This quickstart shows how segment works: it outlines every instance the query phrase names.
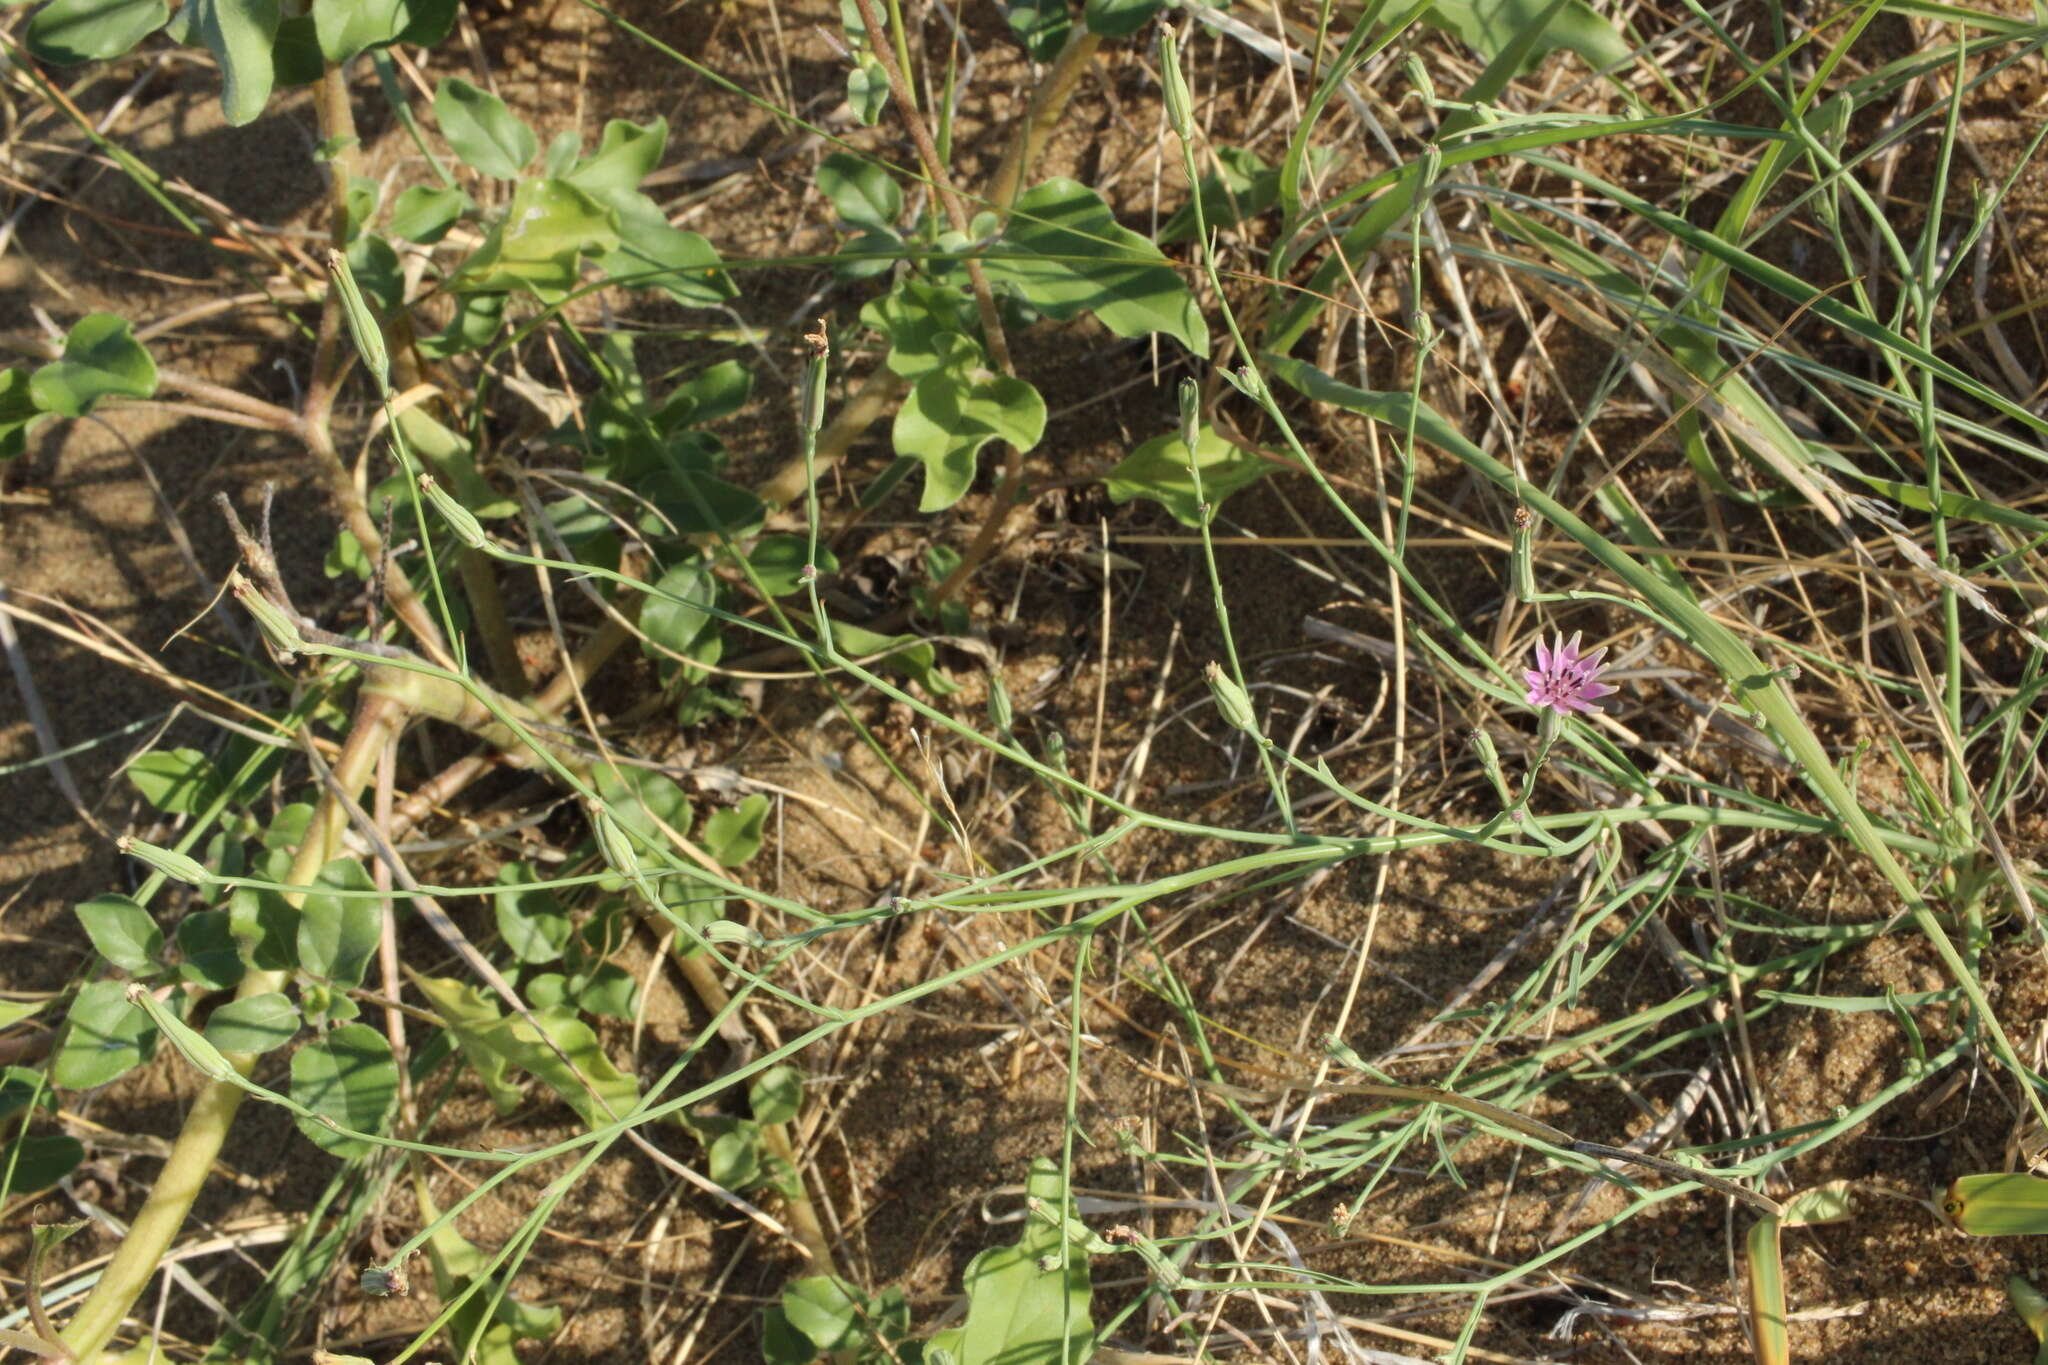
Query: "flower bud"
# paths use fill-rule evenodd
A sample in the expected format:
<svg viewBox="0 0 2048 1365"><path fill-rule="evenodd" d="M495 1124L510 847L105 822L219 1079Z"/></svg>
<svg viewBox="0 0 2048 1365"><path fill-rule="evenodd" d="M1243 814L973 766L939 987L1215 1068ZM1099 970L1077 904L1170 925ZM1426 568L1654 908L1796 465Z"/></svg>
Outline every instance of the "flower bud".
<svg viewBox="0 0 2048 1365"><path fill-rule="evenodd" d="M459 541L470 549L488 550L491 543L478 518L438 484L431 475L422 472L417 479L422 493L446 522Z"/></svg>
<svg viewBox="0 0 2048 1365"><path fill-rule="evenodd" d="M206 887L218 879L202 865L187 855L123 835L117 841L117 847L120 852L139 859L158 871L174 879L195 886Z"/></svg>
<svg viewBox="0 0 2048 1365"><path fill-rule="evenodd" d="M1204 676L1219 711L1228 724L1263 741L1252 703L1246 691L1217 664L1212 662L1205 667Z"/></svg>

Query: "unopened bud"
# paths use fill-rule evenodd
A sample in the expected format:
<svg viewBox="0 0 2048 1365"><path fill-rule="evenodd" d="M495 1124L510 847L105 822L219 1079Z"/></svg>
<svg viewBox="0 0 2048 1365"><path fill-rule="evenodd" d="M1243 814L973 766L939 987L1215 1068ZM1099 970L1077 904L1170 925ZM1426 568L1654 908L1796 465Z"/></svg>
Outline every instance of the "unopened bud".
<svg viewBox="0 0 2048 1365"><path fill-rule="evenodd" d="M187 855L126 836L117 839L117 847L120 852L138 859L173 879L192 885L202 887L212 884L217 878L197 861Z"/></svg>
<svg viewBox="0 0 2048 1365"><path fill-rule="evenodd" d="M491 543L478 518L438 484L431 475L422 472L417 479L421 492L448 524L452 532L462 544L471 549L489 549Z"/></svg>
<svg viewBox="0 0 2048 1365"><path fill-rule="evenodd" d="M700 932L707 941L718 944L736 945L755 949L766 947L768 940L761 933L750 926L733 921L720 919L712 921L701 928Z"/></svg>
<svg viewBox="0 0 2048 1365"><path fill-rule="evenodd" d="M1246 691L1217 664L1212 662L1205 667L1204 676L1221 714L1229 725L1263 740L1251 701Z"/></svg>

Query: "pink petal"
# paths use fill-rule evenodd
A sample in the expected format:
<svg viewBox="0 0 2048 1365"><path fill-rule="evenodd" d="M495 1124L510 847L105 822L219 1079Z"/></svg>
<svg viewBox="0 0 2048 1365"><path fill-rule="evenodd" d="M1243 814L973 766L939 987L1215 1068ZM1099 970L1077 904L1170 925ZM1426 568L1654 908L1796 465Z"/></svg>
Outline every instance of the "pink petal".
<svg viewBox="0 0 2048 1365"><path fill-rule="evenodd" d="M1552 667L1552 657L1550 647L1539 637L1536 643L1536 653L1537 669L1544 673L1548 673Z"/></svg>

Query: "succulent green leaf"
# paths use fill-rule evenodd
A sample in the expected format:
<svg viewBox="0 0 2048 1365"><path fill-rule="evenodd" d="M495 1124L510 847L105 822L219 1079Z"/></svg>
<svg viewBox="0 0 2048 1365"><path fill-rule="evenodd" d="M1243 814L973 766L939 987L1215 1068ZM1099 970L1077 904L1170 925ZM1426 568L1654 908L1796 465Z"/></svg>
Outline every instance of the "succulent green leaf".
<svg viewBox="0 0 2048 1365"><path fill-rule="evenodd" d="M435 113L444 137L460 159L475 170L494 178L514 180L538 152L538 141L532 129L512 114L499 97L457 77L443 79L435 94Z"/></svg>
<svg viewBox="0 0 2048 1365"><path fill-rule="evenodd" d="M36 12L27 27L25 36L28 49L38 60L63 65L107 59L124 54L168 21L170 13L166 0L54 0Z"/></svg>
<svg viewBox="0 0 2048 1365"><path fill-rule="evenodd" d="M69 331L61 357L38 368L31 378L30 392L37 407L69 418L83 417L104 397L148 398L156 392L157 370L148 352L134 337L127 321L110 314L91 314L79 320Z"/></svg>
<svg viewBox="0 0 2048 1365"><path fill-rule="evenodd" d="M864 56L846 77L847 98L852 110L863 126L872 127L878 122L889 97L889 91L886 71L878 60L871 56Z"/></svg>
<svg viewBox="0 0 2048 1365"><path fill-rule="evenodd" d="M1139 31L1158 13L1166 7L1165 0L1086 0L1083 17L1090 32L1103 37L1125 37Z"/></svg>
<svg viewBox="0 0 2048 1365"><path fill-rule="evenodd" d="M461 216L474 207L468 194L456 188L414 185L401 192L394 203L386 226L392 235L422 245L431 245L439 241Z"/></svg>
<svg viewBox="0 0 2048 1365"><path fill-rule="evenodd" d="M188 0L189 24L193 37L212 52L223 73L222 107L228 122L236 127L248 124L260 115L268 101L274 82L273 45L282 18L281 0Z"/></svg>
<svg viewBox="0 0 2048 1365"><path fill-rule="evenodd" d="M1047 408L1036 389L1023 380L979 370L964 372L943 368L920 378L894 420L892 432L896 453L919 460L925 467L925 486L918 510L925 513L945 510L964 496L974 481L977 454L990 440L1002 439L1025 451L1035 446L1043 433Z"/></svg>
<svg viewBox="0 0 2048 1365"><path fill-rule="evenodd" d="M707 630L716 628L708 608L717 604L718 580L709 563L700 556L692 556L667 569L648 595L640 623L650 656L662 657L661 650L693 658L693 648Z"/></svg>
<svg viewBox="0 0 2048 1365"><path fill-rule="evenodd" d="M808 537L788 534L764 535L747 555L749 563L770 595L780 597L797 592L802 587L802 574L809 552ZM817 568L821 574L836 573L840 562L827 546L820 544Z"/></svg>
<svg viewBox="0 0 2048 1365"><path fill-rule="evenodd" d="M67 1028L49 1067L52 1083L68 1089L86 1089L108 1084L152 1055L160 1034L146 1013L127 999L124 983L101 979L81 987L67 1016Z"/></svg>
<svg viewBox="0 0 2048 1365"><path fill-rule="evenodd" d="M1208 355L1208 329L1190 290L1152 241L1119 225L1098 193L1072 180L1055 177L1021 195L1001 239L983 265L991 282L1008 284L1032 306L1052 317L1067 320L1087 310L1119 336L1136 337L1157 332L1173 336L1198 355Z"/></svg>
<svg viewBox="0 0 2048 1365"><path fill-rule="evenodd" d="M299 1011L281 992L265 992L226 1003L214 1010L206 1025L203 1037L223 1054L256 1054L272 1050L290 1042L300 1027Z"/></svg>
<svg viewBox="0 0 2048 1365"><path fill-rule="evenodd" d="M700 234L671 226L657 206L642 193L619 197L613 204L618 216L618 246L600 259L599 267L619 283L640 287L658 287L685 307L716 307L739 294L714 247Z"/></svg>
<svg viewBox="0 0 2048 1365"><path fill-rule="evenodd" d="M706 818L700 838L705 850L724 867L739 867L759 853L763 840L763 830L770 803L767 794L757 792L746 797L734 807L719 809Z"/></svg>
<svg viewBox="0 0 2048 1365"><path fill-rule="evenodd" d="M612 1064L590 1027L564 1008L536 1011L534 1024L510 1015L477 1032L481 1041L511 1064L541 1079L575 1110L588 1126L596 1128L630 1112L640 1102L637 1081Z"/></svg>
<svg viewBox="0 0 2048 1365"><path fill-rule="evenodd" d="M832 1352L857 1344L864 1299L850 1284L835 1276L809 1276L793 1282L783 1290L781 1308L790 1326L803 1334L820 1353Z"/></svg>
<svg viewBox="0 0 2048 1365"><path fill-rule="evenodd" d="M822 160L817 173L818 185L844 221L854 226L891 231L903 212L903 192L894 177L877 161L843 152L835 152Z"/></svg>
<svg viewBox="0 0 2048 1365"><path fill-rule="evenodd" d="M229 911L222 909L204 909L187 914L178 924L175 939L180 958L179 973L184 980L211 989L229 989L239 984L246 966Z"/></svg>
<svg viewBox="0 0 2048 1365"><path fill-rule="evenodd" d="M317 891L305 895L296 938L299 966L341 991L360 986L381 934L383 909L378 899L360 896L343 896ZM374 891L376 886L360 862L346 858L330 861L316 877L314 885L339 891Z"/></svg>
<svg viewBox="0 0 2048 1365"><path fill-rule="evenodd" d="M389 1045L382 1033L366 1024L350 1022L301 1047L291 1058L289 1091L296 1102L346 1128L365 1133L379 1133L398 1091L398 1070ZM364 1155L373 1148L360 1139L343 1136L317 1121L301 1117L296 1120L301 1131L318 1146L344 1159Z"/></svg>
<svg viewBox="0 0 2048 1365"><path fill-rule="evenodd" d="M800 1110L802 1087L800 1074L792 1067L783 1064L763 1073L749 1085L749 1102L754 1118L764 1124L793 1122Z"/></svg>
<svg viewBox="0 0 2048 1365"><path fill-rule="evenodd" d="M478 1075L499 1114L511 1114L520 1104L521 1089L508 1078L510 1066L503 1054L484 1040L483 1033L504 1017L495 1001L479 987L450 978L426 977L408 972L411 982L422 992L453 1036L460 1051Z"/></svg>
<svg viewBox="0 0 2048 1365"><path fill-rule="evenodd" d="M1230 494L1260 479L1276 467L1270 461L1227 440L1205 423L1197 434L1195 454L1201 473L1201 498L1197 498L1187 445L1179 432L1165 433L1143 443L1111 471L1104 483L1113 501L1120 504L1142 497L1161 503L1182 524L1193 528L1202 525L1200 503L1205 500L1214 508Z"/></svg>
<svg viewBox="0 0 2048 1365"><path fill-rule="evenodd" d="M528 180L517 186L505 215L464 269L459 281L468 289L502 291L524 288L547 300L558 298L576 286L582 254L602 255L619 243L611 212L583 191L562 180Z"/></svg>
<svg viewBox="0 0 2048 1365"><path fill-rule="evenodd" d="M497 926L508 947L521 963L540 964L558 960L573 931L573 924L550 888L532 886L540 878L530 864L516 861L500 868L496 878L499 889L493 895Z"/></svg>
<svg viewBox="0 0 2048 1365"><path fill-rule="evenodd" d="M623 119L612 119L605 125L598 150L561 177L602 202L610 202L614 196L629 195L659 164L668 133L666 120L658 116L650 125L639 125Z"/></svg>
<svg viewBox="0 0 2048 1365"><path fill-rule="evenodd" d="M1018 1244L984 1250L969 1264L963 1280L969 1303L965 1325L933 1335L927 1347L927 1356L945 1349L956 1365L1013 1365L1021 1362L1085 1361L1092 1356L1091 1287L1087 1253L1068 1243L1054 1224L1035 1214L1028 1216ZM1056 1165L1042 1158L1033 1163L1026 1190L1044 1207L1055 1212L1065 1208L1063 1183Z"/></svg>
<svg viewBox="0 0 2048 1365"><path fill-rule="evenodd" d="M0 1148L0 1198L11 1198L35 1193L55 1185L81 1163L84 1157L84 1147L75 1139L65 1135L21 1135Z"/></svg>
<svg viewBox="0 0 2048 1365"><path fill-rule="evenodd" d="M154 972L160 968L164 937L161 929L146 909L129 898L116 895L105 895L77 905L74 910L95 948L108 962L126 972L139 975Z"/></svg>

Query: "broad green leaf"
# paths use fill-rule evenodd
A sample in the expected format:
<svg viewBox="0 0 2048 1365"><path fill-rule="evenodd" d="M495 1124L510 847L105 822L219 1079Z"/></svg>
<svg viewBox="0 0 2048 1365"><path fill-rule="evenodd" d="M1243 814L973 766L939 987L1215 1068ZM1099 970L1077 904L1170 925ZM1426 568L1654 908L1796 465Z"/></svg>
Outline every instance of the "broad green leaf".
<svg viewBox="0 0 2048 1365"><path fill-rule="evenodd" d="M582 254L598 255L611 251L619 241L611 212L583 191L561 180L531 180L520 183L504 216L458 277L466 289L500 291L524 288L547 300L558 298L576 286Z"/></svg>
<svg viewBox="0 0 2048 1365"><path fill-rule="evenodd" d="M384 911L378 899L358 896L340 896L316 891L307 894L302 906L296 939L299 967L342 991L362 985L368 963L376 952L381 933ZM315 878L315 886L352 891L374 891L376 886L360 862L345 858L330 861Z"/></svg>
<svg viewBox="0 0 2048 1365"><path fill-rule="evenodd" d="M11 459L25 452L28 433L48 415L35 401L31 375L25 370L12 368L0 371L0 461Z"/></svg>
<svg viewBox="0 0 2048 1365"><path fill-rule="evenodd" d="M1090 32L1105 37L1125 37L1139 31L1158 13L1165 8L1166 0L1085 0L1084 18Z"/></svg>
<svg viewBox="0 0 2048 1365"><path fill-rule="evenodd" d="M835 644L842 653L858 659L881 655L871 666L899 673L917 682L937 697L959 691L961 685L952 681L936 664L936 650L932 642L914 635L887 636L846 623L834 623L832 628Z"/></svg>
<svg viewBox="0 0 2048 1365"><path fill-rule="evenodd" d="M1007 24L1033 61L1047 62L1056 57L1065 44L1071 28L1071 14L1067 0L1007 0L1004 7Z"/></svg>
<svg viewBox="0 0 2048 1365"><path fill-rule="evenodd" d="M718 580L709 563L702 556L693 556L667 569L649 593L641 614L640 627L647 640L647 653L656 658L665 650L688 658L705 630L714 628L714 619L707 609L717 603Z"/></svg>
<svg viewBox="0 0 2048 1365"><path fill-rule="evenodd" d="M203 1036L223 1054L259 1054L287 1044L297 1033L300 1022L299 1010L281 992L265 992L225 1003L213 1011L205 1027Z"/></svg>
<svg viewBox="0 0 2048 1365"><path fill-rule="evenodd" d="M500 494L476 469L471 441L429 415L422 406L414 406L400 413L396 422L411 452L423 462L438 480L466 509L483 520L512 516L518 509L512 496Z"/></svg>
<svg viewBox="0 0 2048 1365"><path fill-rule="evenodd" d="M8 1120L33 1106L45 1109L55 1109L58 1102L46 1076L31 1068L19 1066L8 1066L0 1070L0 1123Z"/></svg>
<svg viewBox="0 0 2048 1365"><path fill-rule="evenodd" d="M219 796L224 784L205 755L196 749L183 748L175 750L158 750L143 755L130 764L126 772L128 779L152 806L167 813L194 814L206 808Z"/></svg>
<svg viewBox="0 0 2048 1365"><path fill-rule="evenodd" d="M771 805L767 794L757 792L749 795L734 807L719 809L706 818L699 840L707 852L724 867L738 867L753 858L762 847L764 823Z"/></svg>
<svg viewBox="0 0 2048 1365"><path fill-rule="evenodd" d="M515 1347L519 1339L546 1339L559 1330L562 1316L559 1307L537 1308L514 1297L488 1275L490 1258L460 1235L452 1221L443 1223L424 1178L415 1169L414 1186L422 1220L432 1227L426 1246L437 1296L446 1304L461 1300L446 1326L446 1335L461 1351L465 1365L521 1365Z"/></svg>
<svg viewBox="0 0 2048 1365"><path fill-rule="evenodd" d="M605 125L598 150L561 177L601 201L610 203L613 196L629 194L658 166L668 132L666 119L659 117L645 126L614 118Z"/></svg>
<svg viewBox="0 0 2048 1365"><path fill-rule="evenodd" d="M781 1308L789 1324L809 1340L820 1353L832 1352L858 1344L864 1298L851 1285L835 1276L807 1276L786 1286L781 1297Z"/></svg>
<svg viewBox="0 0 2048 1365"><path fill-rule="evenodd" d="M531 128L514 116L499 97L457 77L443 79L435 95L435 113L444 137L460 159L475 170L495 178L514 180L538 152L538 141Z"/></svg>
<svg viewBox="0 0 2048 1365"><path fill-rule="evenodd" d="M307 85L317 82L325 71L326 63L320 47L317 27L311 14L285 15L281 20L272 47L273 76L275 87L281 89Z"/></svg>
<svg viewBox="0 0 2048 1365"><path fill-rule="evenodd" d="M707 1149L707 1165L710 1178L719 1185L730 1190L745 1190L760 1183L762 1175L762 1155L758 1130L749 1124L742 1124L720 1134L712 1140Z"/></svg>
<svg viewBox="0 0 2048 1365"><path fill-rule="evenodd" d="M639 996L638 983L630 973L610 962L600 962L586 976L574 984L575 1004L585 1013L630 1022L635 1018Z"/></svg>
<svg viewBox="0 0 2048 1365"><path fill-rule="evenodd" d="M720 534L729 539L741 539L760 527L767 510L759 497L747 489L679 463L659 470L640 484L640 493L654 503L657 512L646 513L639 523L646 534L656 537Z"/></svg>
<svg viewBox="0 0 2048 1365"><path fill-rule="evenodd" d="M84 1147L76 1139L63 1135L21 1135L0 1148L0 1198L11 1198L35 1193L55 1185L81 1163L84 1157Z"/></svg>
<svg viewBox="0 0 2048 1365"><path fill-rule="evenodd" d="M236 127L248 124L260 115L268 101L274 81L273 44L282 18L281 0L188 0L189 22L194 39L212 51L223 73L222 107L228 122Z"/></svg>
<svg viewBox="0 0 2048 1365"><path fill-rule="evenodd" d="M514 862L500 867L496 880L499 888L493 895L497 926L508 947L521 963L537 964L558 961L574 927L551 889L531 885L540 878L526 862Z"/></svg>
<svg viewBox="0 0 2048 1365"><path fill-rule="evenodd" d="M229 911L221 909L203 909L186 915L178 924L175 939L180 958L178 969L182 979L213 989L229 989L237 985L245 974L246 966Z"/></svg>
<svg viewBox="0 0 2048 1365"><path fill-rule="evenodd" d="M802 1087L800 1074L793 1067L782 1065L764 1072L750 1083L749 1092L750 1107L755 1119L764 1124L793 1122L800 1110Z"/></svg>
<svg viewBox="0 0 2048 1365"><path fill-rule="evenodd" d="M973 302L963 291L911 278L906 279L888 294L867 304L861 311L862 322L886 336L891 346L886 362L890 370L913 381L947 365L953 342L942 344L941 339L972 337L978 328Z"/></svg>
<svg viewBox="0 0 2048 1365"><path fill-rule="evenodd" d="M365 1024L351 1022L333 1030L295 1052L290 1065L290 1094L296 1102L346 1128L365 1133L378 1133L398 1092L398 1069L383 1033ZM342 1158L367 1155L374 1148L367 1142L339 1134L318 1121L300 1117L296 1121L301 1131L315 1144Z"/></svg>
<svg viewBox="0 0 2048 1365"><path fill-rule="evenodd" d="M296 942L300 913L281 893L252 887L236 887L231 894L228 907L231 931L246 962L263 971L287 970L296 967ZM267 848L262 855L258 870L272 881L287 883L294 855L289 847Z"/></svg>
<svg viewBox="0 0 2048 1365"><path fill-rule="evenodd" d="M965 1271L964 1286L969 1302L965 1325L933 1335L926 1351L947 1350L956 1365L1015 1365L1089 1360L1093 1349L1090 1270L1086 1252L1070 1243L1046 1217L1029 1214L1018 1244L990 1249L977 1255ZM1064 1191L1058 1168L1048 1160L1034 1160L1027 1184L1028 1195L1054 1214L1065 1208Z"/></svg>
<svg viewBox="0 0 2048 1365"><path fill-rule="evenodd" d="M67 1016L67 1029L49 1067L52 1083L68 1089L86 1089L106 1085L151 1056L160 1034L148 1015L126 998L126 984L102 979L80 987Z"/></svg>
<svg viewBox="0 0 2048 1365"><path fill-rule="evenodd" d="M1561 48L1572 50L1597 70L1627 62L1631 48L1614 29L1586 0L1438 0L1419 17L1421 22L1455 34L1490 62L1533 29L1537 32L1526 51L1520 69L1528 71L1547 53Z"/></svg>
<svg viewBox="0 0 2048 1365"><path fill-rule="evenodd" d="M2025 1172L1966 1175L1953 1180L1942 1207L1957 1229L1971 1236L2041 1235L2048 1232L2048 1180Z"/></svg>
<svg viewBox="0 0 2048 1365"><path fill-rule="evenodd" d="M528 1007L537 1010L554 1008L568 1004L570 995L567 977L560 972L547 972L530 977L524 986L524 997Z"/></svg>
<svg viewBox="0 0 2048 1365"><path fill-rule="evenodd" d="M422 245L437 243L461 216L474 207L467 193L455 188L414 185L401 192L394 203L386 225L392 235Z"/></svg>
<svg viewBox="0 0 2048 1365"><path fill-rule="evenodd" d="M33 1017L45 1007L43 1002L24 1002L0 1000L0 1031L8 1028L15 1024Z"/></svg>
<svg viewBox="0 0 2048 1365"><path fill-rule="evenodd" d="M1179 432L1163 434L1143 443L1111 471L1104 483L1113 501L1119 504L1141 497L1162 503L1181 524L1195 528L1203 524L1199 504L1205 499L1212 509L1233 492L1258 480L1276 467L1272 462L1227 440L1205 422L1197 434L1196 453L1201 475L1201 499L1197 498L1186 445Z"/></svg>
<svg viewBox="0 0 2048 1365"><path fill-rule="evenodd" d="M763 587L773 596L785 596L799 591L802 586L802 572L809 554L808 537L795 535L780 534L763 536L749 553L748 560ZM820 543L818 569L821 574L836 573L840 567L837 558L826 545Z"/></svg>
<svg viewBox="0 0 2048 1365"><path fill-rule="evenodd" d="M53 0L35 13L26 30L26 45L38 60L61 65L107 59L123 54L168 22L170 10L165 0Z"/></svg>
<svg viewBox="0 0 2048 1365"><path fill-rule="evenodd" d="M503 1055L484 1041L481 1031L496 1024L503 1016L494 999L478 987L450 978L421 976L408 970L407 976L424 995L454 1037L459 1050L478 1075L499 1114L509 1114L518 1107L521 1096L520 1088L508 1079L509 1064Z"/></svg>
<svg viewBox="0 0 2048 1365"><path fill-rule="evenodd" d="M32 374L30 391L36 406L72 419L84 416L104 397L148 398L156 392L157 370L147 350L133 336L127 321L110 314L91 314L79 320L69 331L61 357L40 367Z"/></svg>
<svg viewBox="0 0 2048 1365"><path fill-rule="evenodd" d="M634 1078L615 1067L603 1051L592 1029L564 1008L536 1011L538 1027L511 1015L477 1031L480 1041L513 1065L541 1079L578 1113L588 1127L601 1127L637 1107L640 1092ZM547 1044L550 1038L569 1062Z"/></svg>
<svg viewBox="0 0 2048 1365"><path fill-rule="evenodd" d="M349 244L345 254L350 270L366 300L385 315L396 314L403 302L404 279L402 265L394 248L376 233L363 232ZM374 327L374 320L366 320Z"/></svg>
<svg viewBox="0 0 2048 1365"><path fill-rule="evenodd" d="M456 0L312 0L312 13L322 53L328 61L341 65L366 49L402 41L433 45L451 26Z"/></svg>
<svg viewBox="0 0 2048 1365"><path fill-rule="evenodd" d="M618 218L618 245L599 259L599 267L617 282L635 287L658 287L686 307L716 307L739 294L714 247L700 234L671 226L658 207L642 193L622 197L614 205Z"/></svg>
<svg viewBox="0 0 2048 1365"><path fill-rule="evenodd" d="M108 962L132 974L147 974L160 969L164 937L161 929L146 909L127 897L107 895L77 905L74 910L95 948Z"/></svg>
<svg viewBox="0 0 2048 1365"><path fill-rule="evenodd" d="M702 426L740 410L751 392L752 372L736 361L728 360L712 365L670 392L651 416L652 423L666 436L686 426Z"/></svg>
<svg viewBox="0 0 2048 1365"><path fill-rule="evenodd" d="M644 859L649 848L662 849L671 846L660 825L666 825L686 837L694 818L690 802L676 783L659 773L640 767L601 765L593 773L593 785L610 815L624 830L642 836L644 842L636 847Z"/></svg>
<svg viewBox="0 0 2048 1365"><path fill-rule="evenodd" d="M844 221L857 227L892 230L903 212L903 194L900 186L885 168L875 161L843 152L835 152L822 160L817 173L817 183Z"/></svg>
<svg viewBox="0 0 2048 1365"><path fill-rule="evenodd" d="M925 484L918 510L926 513L944 510L962 498L973 483L978 452L991 440L1002 439L1024 451L1035 447L1043 432L1047 412L1042 396L1026 381L981 370L965 372L936 370L918 381L894 420L892 434L896 452L925 464Z"/></svg>
<svg viewBox="0 0 2048 1365"><path fill-rule="evenodd" d="M1118 224L1104 201L1093 190L1067 179L1055 177L1020 196L1003 236L983 262L989 280L1010 285L1028 302L1049 316L1067 320L1087 310L1119 336L1136 337L1156 332L1173 336L1198 355L1208 355L1208 329L1194 298L1176 270L1148 239Z"/></svg>
<svg viewBox="0 0 2048 1365"><path fill-rule="evenodd" d="M812 1365L820 1353L813 1343L790 1324L780 1305L772 1305L762 1311L761 1349L764 1365Z"/></svg>

